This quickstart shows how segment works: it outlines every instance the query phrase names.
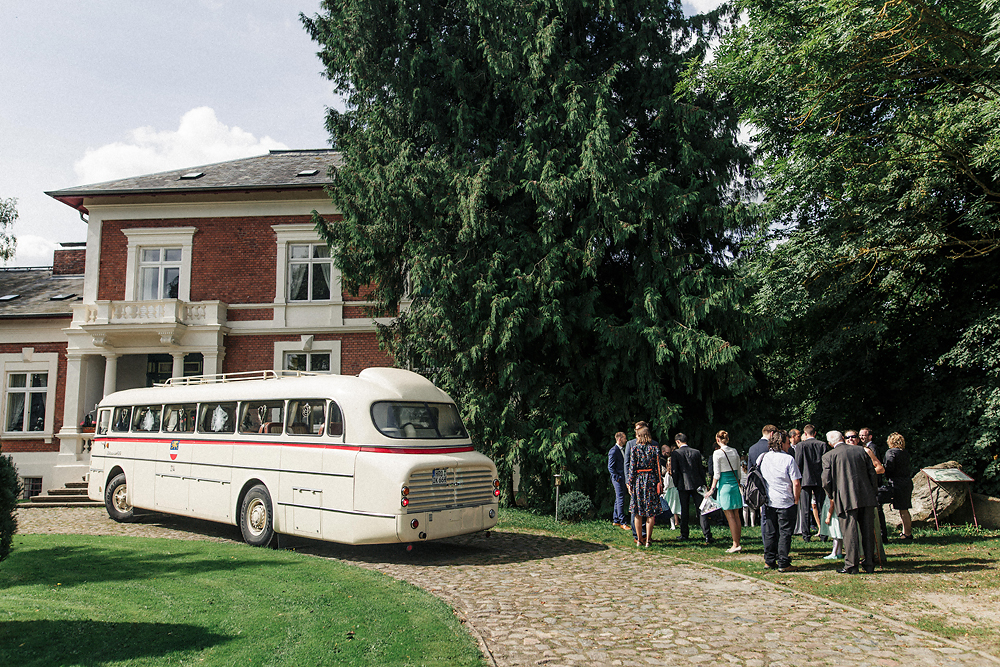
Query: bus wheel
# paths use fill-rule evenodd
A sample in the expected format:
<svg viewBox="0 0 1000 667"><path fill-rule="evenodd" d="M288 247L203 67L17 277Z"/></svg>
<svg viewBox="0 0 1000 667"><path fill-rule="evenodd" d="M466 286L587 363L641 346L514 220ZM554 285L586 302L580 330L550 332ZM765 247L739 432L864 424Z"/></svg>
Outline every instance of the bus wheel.
<svg viewBox="0 0 1000 667"><path fill-rule="evenodd" d="M115 521L124 523L132 521L134 515L133 508L129 503L127 497L127 486L125 474L121 473L114 477L107 486L104 495L106 509L110 517Z"/></svg>
<svg viewBox="0 0 1000 667"><path fill-rule="evenodd" d="M241 506L241 531L246 542L253 546L265 546L270 543L274 535L272 505L270 496L266 488L262 485L258 485L251 488L246 495Z"/></svg>

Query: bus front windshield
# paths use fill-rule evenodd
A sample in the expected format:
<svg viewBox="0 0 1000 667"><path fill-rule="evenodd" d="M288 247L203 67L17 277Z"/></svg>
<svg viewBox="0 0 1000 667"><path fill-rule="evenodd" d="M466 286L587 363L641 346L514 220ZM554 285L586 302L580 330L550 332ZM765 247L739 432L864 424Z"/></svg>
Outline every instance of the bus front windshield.
<svg viewBox="0 0 1000 667"><path fill-rule="evenodd" d="M373 403L371 410L372 419L379 432L388 437L402 439L463 439L468 437L455 405L449 403L395 402L386 401Z"/></svg>

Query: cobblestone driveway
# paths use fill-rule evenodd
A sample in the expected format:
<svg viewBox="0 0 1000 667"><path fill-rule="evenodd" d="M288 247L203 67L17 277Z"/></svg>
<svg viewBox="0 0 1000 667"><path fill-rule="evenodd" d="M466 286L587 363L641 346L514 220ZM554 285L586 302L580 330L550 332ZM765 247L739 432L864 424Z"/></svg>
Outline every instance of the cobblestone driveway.
<svg viewBox="0 0 1000 667"><path fill-rule="evenodd" d="M299 551L376 570L426 589L451 605L480 642L487 657L497 665L729 665L751 667L787 665L1000 665L995 658L890 620L771 584L655 553L619 549L553 537L514 533L496 533L421 545L411 554L398 547L352 547L297 540L291 544ZM154 514L135 524L116 524L99 508L35 508L19 510L20 533L78 533L239 541L239 531L234 527Z"/></svg>

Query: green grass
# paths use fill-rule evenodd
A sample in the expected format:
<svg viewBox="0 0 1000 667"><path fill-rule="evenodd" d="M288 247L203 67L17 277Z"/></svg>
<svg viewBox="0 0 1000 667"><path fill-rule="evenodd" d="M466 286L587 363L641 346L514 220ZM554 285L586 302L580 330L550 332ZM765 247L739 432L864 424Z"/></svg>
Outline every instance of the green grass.
<svg viewBox="0 0 1000 667"><path fill-rule="evenodd" d="M65 535L16 535L11 556L0 565L0 665L255 665L484 665L479 649L444 602L410 585L360 568L294 553L212 542Z"/></svg>
<svg viewBox="0 0 1000 667"><path fill-rule="evenodd" d="M824 561L831 544L792 538L793 572L779 573L765 568L759 527L744 527L741 538L743 550L739 555L724 553L731 544L728 527L713 525L714 546L701 545L699 526L692 526L691 541L679 541L679 532L656 526L653 533L654 545L647 552L705 564L764 580L903 621L935 634L963 641L1000 657L1000 613L995 602L1000 598L1000 531L979 529L968 526L943 526L939 532L931 528L915 528L913 543L889 542L886 546L888 566L872 575L847 576L835 573L844 561ZM554 517L515 509L502 509L497 529L543 533L635 550L631 533L614 527L606 520L583 521L578 523L555 522Z"/></svg>

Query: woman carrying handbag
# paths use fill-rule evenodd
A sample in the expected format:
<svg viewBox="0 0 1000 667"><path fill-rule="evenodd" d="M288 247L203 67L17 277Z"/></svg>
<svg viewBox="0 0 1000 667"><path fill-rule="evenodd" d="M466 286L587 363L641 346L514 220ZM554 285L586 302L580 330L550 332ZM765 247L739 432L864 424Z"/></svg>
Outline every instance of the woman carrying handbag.
<svg viewBox="0 0 1000 667"><path fill-rule="evenodd" d="M648 427L643 427L637 432L636 443L630 451L630 476L627 481L631 494L631 503L630 508L634 518L636 536L642 536L642 521L646 522L645 541L641 546L648 547L652 543L651 535L655 519L661 510L660 496L663 488L660 470L659 447L653 441ZM635 545L640 545L638 538Z"/></svg>
<svg viewBox="0 0 1000 667"><path fill-rule="evenodd" d="M732 545L726 553L736 553L741 551L741 523L740 510L744 507L739 483L740 465L740 458L736 450L728 445L729 439L728 433L723 430L717 433L713 462L714 475L711 487L705 494L708 498L718 488L718 503L723 511L729 526L732 538Z"/></svg>

